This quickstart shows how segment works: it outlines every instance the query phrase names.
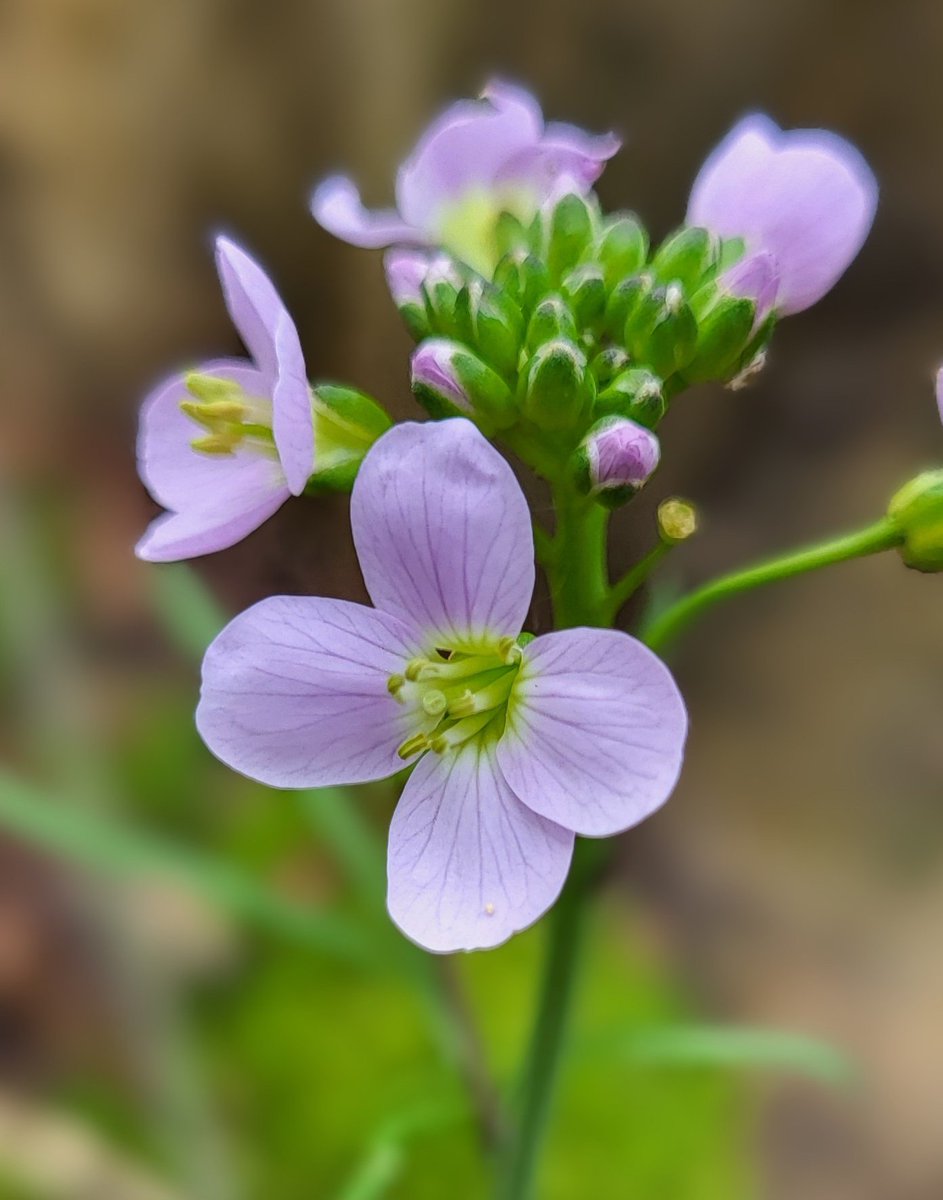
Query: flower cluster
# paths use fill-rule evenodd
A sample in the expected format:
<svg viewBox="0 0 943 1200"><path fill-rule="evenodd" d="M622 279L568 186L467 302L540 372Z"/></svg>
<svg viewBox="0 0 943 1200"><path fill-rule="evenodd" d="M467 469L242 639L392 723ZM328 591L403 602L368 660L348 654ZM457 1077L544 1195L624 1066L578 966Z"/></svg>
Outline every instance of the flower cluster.
<svg viewBox="0 0 943 1200"><path fill-rule="evenodd" d="M834 284L863 244L877 204L874 178L854 148L821 131L784 133L763 116L745 118L709 158L694 183L685 223L655 248L634 213L605 214L592 188L620 141L545 120L533 96L494 82L479 100L454 104L432 124L397 174L395 209L368 213L350 179L335 176L318 187L311 206L322 226L361 247L385 247L388 287L417 344L412 360L412 389L434 421L395 425L377 403L352 387L308 381L298 331L268 277L243 249L221 236L215 252L226 305L250 358L212 360L162 383L144 403L138 449L141 477L164 509L137 547L143 559L184 558L227 547L263 522L289 497L331 488L350 491L352 536L373 608L338 599L274 596L232 620L206 652L197 724L208 747L230 767L277 788L363 783L411 770L391 822L388 909L406 936L437 952L493 946L534 921L553 903L567 876L575 836L604 837L634 826L668 799L680 770L688 720L669 670L643 643L605 625L643 575L608 584L602 535L605 507L625 503L652 477L662 454L656 431L670 404L691 384L712 379L736 385L759 366L777 318L811 306ZM551 483L558 508L555 533L541 529L558 628L537 638L523 632L535 583L533 519L512 470L488 439L498 440ZM921 490L899 501L892 536L925 562L926 529L936 538L938 502ZM658 508L661 548L685 541L697 526L692 506L670 499Z"/></svg>

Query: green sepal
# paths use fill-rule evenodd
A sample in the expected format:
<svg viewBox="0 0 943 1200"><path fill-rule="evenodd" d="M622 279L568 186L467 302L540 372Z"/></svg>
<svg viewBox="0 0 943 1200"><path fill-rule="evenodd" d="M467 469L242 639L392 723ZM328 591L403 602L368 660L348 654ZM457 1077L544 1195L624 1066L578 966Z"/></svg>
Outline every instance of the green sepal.
<svg viewBox="0 0 943 1200"><path fill-rule="evenodd" d="M624 343L627 322L649 295L653 287L653 276L648 272L642 272L621 280L610 293L603 316L603 326L606 332L620 343Z"/></svg>
<svg viewBox="0 0 943 1200"><path fill-rule="evenodd" d="M464 346L457 345L452 355L452 365L457 380L468 397L476 416L482 416L493 430L509 428L516 423L518 415L511 390L498 373Z"/></svg>
<svg viewBox="0 0 943 1200"><path fill-rule="evenodd" d="M579 346L563 338L543 344L536 350L528 365L524 382L524 410L529 419L540 428L550 431L561 431L574 427L591 408L595 393L595 384L587 369L586 358Z"/></svg>
<svg viewBox="0 0 943 1200"><path fill-rule="evenodd" d="M538 302L549 291L549 276L546 265L536 256L522 251L515 251L507 255L499 261L494 273L493 280L495 288L510 301L517 304L524 316L531 312Z"/></svg>
<svg viewBox="0 0 943 1200"><path fill-rule="evenodd" d="M525 343L528 350L533 351L547 342L562 338L573 341L577 340L577 326L570 308L560 295L549 295L538 304L531 317L527 330Z"/></svg>
<svg viewBox="0 0 943 1200"><path fill-rule="evenodd" d="M677 279L690 293L696 289L715 265L721 248L718 239L706 229L692 226L685 226L671 234L661 245L653 257L651 268L661 282L667 283Z"/></svg>
<svg viewBox="0 0 943 1200"><path fill-rule="evenodd" d="M596 215L595 208L589 198L570 193L562 198L555 206L550 217L547 241L546 257L551 279L559 280L578 262L593 238Z"/></svg>
<svg viewBox="0 0 943 1200"><path fill-rule="evenodd" d="M756 311L754 302L750 299L728 296L719 300L699 323L697 346L694 356L683 372L686 382L693 383L708 380L725 380L736 374L745 350L751 341Z"/></svg>
<svg viewBox="0 0 943 1200"><path fill-rule="evenodd" d="M698 338L698 325L691 308L684 299L680 285L670 284L667 290L665 305L648 334L644 354L640 349L635 352L644 359L658 375L665 379L684 369L691 361L696 351Z"/></svg>
<svg viewBox="0 0 943 1200"><path fill-rule="evenodd" d="M573 269L564 279L561 288L578 326L583 329L593 326L603 314L607 300L607 291L602 270L596 263L585 263Z"/></svg>
<svg viewBox="0 0 943 1200"><path fill-rule="evenodd" d="M601 265L607 287L611 289L621 280L640 271L646 261L649 247L648 235L644 227L633 213L616 214L607 220L593 249L593 260Z"/></svg>
<svg viewBox="0 0 943 1200"><path fill-rule="evenodd" d="M474 281L467 287L468 339L480 353L483 360L502 375L513 375L517 369L523 337L523 319L518 305L494 288L480 281Z"/></svg>
<svg viewBox="0 0 943 1200"><path fill-rule="evenodd" d="M422 284L422 290L426 303L426 312L429 329L437 335L452 338L461 338L467 334L467 328L463 330L461 304L467 305L467 297L460 302L460 297L465 288L465 281L455 262L447 270L441 263L433 263Z"/></svg>
<svg viewBox="0 0 943 1200"><path fill-rule="evenodd" d="M667 410L661 379L652 372L644 368L630 368L617 375L605 389L600 391L596 399L594 411L598 416L615 415L627 417L649 429L655 429Z"/></svg>
<svg viewBox="0 0 943 1200"><path fill-rule="evenodd" d="M601 390L605 388L622 372L629 366L630 360L628 355L622 347L616 346L609 346L599 352L591 361L589 369L597 384L597 388Z"/></svg>
<svg viewBox="0 0 943 1200"><path fill-rule="evenodd" d="M364 457L376 440L392 426L391 418L375 400L363 392L345 385L323 382L312 389L312 406L315 440L315 457L314 470L305 488L306 493L350 490Z"/></svg>

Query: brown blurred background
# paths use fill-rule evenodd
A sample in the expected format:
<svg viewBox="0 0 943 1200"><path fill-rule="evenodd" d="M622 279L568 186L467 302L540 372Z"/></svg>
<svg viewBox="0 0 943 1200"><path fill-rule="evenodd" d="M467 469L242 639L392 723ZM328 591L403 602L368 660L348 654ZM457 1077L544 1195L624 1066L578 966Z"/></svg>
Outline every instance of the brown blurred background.
<svg viewBox="0 0 943 1200"><path fill-rule="evenodd" d="M31 765L44 749L23 745L24 712L51 704L79 742L82 719L117 720L128 699L162 686L170 655L153 622L147 568L130 551L153 510L136 478L132 453L137 404L151 382L176 364L238 350L214 281L210 233L229 228L266 262L297 319L313 376L346 379L374 393L398 415L415 414L407 383L408 340L384 292L379 257L333 242L306 214L309 188L330 169L350 169L373 204L389 200L394 168L430 115L448 99L474 93L493 71L532 86L549 116L623 133L626 144L598 188L607 207L635 207L659 237L682 219L688 186L704 154L742 112L761 107L786 126L821 125L850 136L875 167L883 192L874 234L844 280L821 304L778 330L767 373L747 392L698 391L678 406L665 430L666 461L650 500L680 490L703 507L703 532L670 566L679 583L876 517L899 482L943 456L930 380L943 350L943 7L935 0L889 5L883 0L516 0L2 0L0 15L0 495L9 537L39 512L72 596L52 677L24 661L5 686L0 749L8 760ZM792 1083L769 1089L757 1143L764 1199L933 1200L943 1194L943 959L943 581L906 572L887 556L789 584L711 615L675 657L694 720L688 770L676 799L625 844L624 885L640 894L674 965L712 1016L803 1029L844 1046L862 1062L863 1087L840 1102ZM32 1027L0 1037L0 1069L9 1077L22 1057L66 1054L77 1013L55 1014L54 980L78 951L49 890L11 847L3 852L0 922L0 1029L28 1010ZM277 590L360 595L342 501L289 505L248 541L199 567L229 610ZM634 512L619 520L618 558L645 544L647 521ZM35 929L50 943L46 965L27 960ZM4 549L0 587L14 589Z"/></svg>

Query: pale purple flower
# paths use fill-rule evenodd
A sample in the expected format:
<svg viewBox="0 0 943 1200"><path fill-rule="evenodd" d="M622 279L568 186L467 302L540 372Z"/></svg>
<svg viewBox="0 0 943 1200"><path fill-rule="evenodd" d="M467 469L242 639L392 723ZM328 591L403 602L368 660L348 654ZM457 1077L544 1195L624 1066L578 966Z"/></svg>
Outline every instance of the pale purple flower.
<svg viewBox="0 0 943 1200"><path fill-rule="evenodd" d="M226 307L252 359L218 359L201 364L195 372L179 372L156 387L142 405L137 449L139 474L155 500L169 511L153 522L135 549L138 556L151 561L170 561L204 554L233 545L269 518L289 496L301 494L313 470L314 434L311 396L296 328L266 274L244 250L222 235L216 242L216 261ZM204 396L202 403L193 391L197 386Z"/></svg>
<svg viewBox="0 0 943 1200"><path fill-rule="evenodd" d="M744 240L747 253L763 251L773 256L779 280L775 308L784 315L808 308L829 291L857 255L872 225L879 190L874 176L861 154L845 139L824 130L782 130L765 115L753 114L740 121L706 160L692 188L687 215L688 224L706 227L724 238Z"/></svg>
<svg viewBox="0 0 943 1200"><path fill-rule="evenodd" d="M454 408L471 413L472 407L468 394L458 378L454 363L455 352L464 348L452 341L442 338L430 338L422 342L411 357L411 380L414 390L423 389L444 400Z"/></svg>
<svg viewBox="0 0 943 1200"><path fill-rule="evenodd" d="M591 494L641 488L655 470L660 460L660 448L658 439L650 430L628 418L614 416L604 420L591 431L584 443Z"/></svg>
<svg viewBox="0 0 943 1200"><path fill-rule="evenodd" d="M494 221L502 210L526 220L568 192L587 193L621 143L613 134L594 136L572 125L545 121L536 99L526 90L493 80L479 100L454 103L432 123L396 174L396 209L365 210L356 185L346 176L333 176L319 185L312 199L312 212L321 225L335 235L358 246L427 245L444 247L480 271L494 265Z"/></svg>
<svg viewBox="0 0 943 1200"><path fill-rule="evenodd" d="M620 631L574 628L518 644L534 586L533 539L527 504L510 467L469 421L460 419L396 426L379 439L364 460L351 496L352 531L366 586L376 608L334 599L278 597L265 600L237 617L207 651L197 725L210 750L232 767L275 788L313 788L381 779L415 763L391 822L388 861L388 910L409 938L438 953L494 946L534 921L553 903L566 879L575 833L603 837L633 826L665 802L679 775L686 729L685 707L667 667L641 643Z"/></svg>

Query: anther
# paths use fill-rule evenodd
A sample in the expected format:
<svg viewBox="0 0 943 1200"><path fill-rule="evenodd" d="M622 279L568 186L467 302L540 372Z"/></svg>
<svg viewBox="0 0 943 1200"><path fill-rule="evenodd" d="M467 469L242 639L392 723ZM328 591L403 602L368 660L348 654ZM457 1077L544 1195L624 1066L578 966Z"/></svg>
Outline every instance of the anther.
<svg viewBox="0 0 943 1200"><path fill-rule="evenodd" d="M195 439L190 443L192 448L199 452L212 455L233 455L236 442L230 435L222 433L212 433L207 436Z"/></svg>
<svg viewBox="0 0 943 1200"><path fill-rule="evenodd" d="M410 738L406 739L400 746L397 751L398 756L405 760L429 748L431 744L425 733L419 733Z"/></svg>
<svg viewBox="0 0 943 1200"><path fill-rule="evenodd" d="M399 694L406 682L405 676L401 674L393 674L388 678L387 686L389 693L399 700Z"/></svg>
<svg viewBox="0 0 943 1200"><path fill-rule="evenodd" d="M427 659L421 657L417 657L410 660L407 664L405 670L405 676L407 680L416 681L420 676L420 672L429 664Z"/></svg>
<svg viewBox="0 0 943 1200"><path fill-rule="evenodd" d="M422 696L422 706L425 712L431 716L440 716L444 713L447 706L447 699L444 693L437 689L431 689Z"/></svg>

